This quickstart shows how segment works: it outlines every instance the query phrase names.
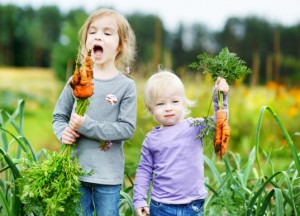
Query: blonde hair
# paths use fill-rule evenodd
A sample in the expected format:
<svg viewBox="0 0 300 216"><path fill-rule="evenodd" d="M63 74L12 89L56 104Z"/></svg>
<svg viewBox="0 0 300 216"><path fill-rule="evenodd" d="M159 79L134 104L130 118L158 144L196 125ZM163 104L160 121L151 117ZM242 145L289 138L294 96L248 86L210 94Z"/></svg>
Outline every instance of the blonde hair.
<svg viewBox="0 0 300 216"><path fill-rule="evenodd" d="M125 17L117 12L111 9L103 8L105 9L100 9L92 13L86 20L79 32L80 44L80 63L83 63L83 59L86 55L88 50L87 51L86 42L87 38L88 30L92 22L97 18L101 16L109 16L114 17L118 27L119 42L119 46L123 49L121 49L116 57L115 64L119 69L123 69L130 66L135 59L136 51L136 40L135 35L129 23Z"/></svg>
<svg viewBox="0 0 300 216"><path fill-rule="evenodd" d="M172 72L167 70L162 70L164 71L159 71L151 76L148 80L144 89L144 102L147 110L151 113L151 110L154 105L156 98L167 88L169 88L173 86L176 86L181 93L184 101L185 108L184 115L188 115L191 111L187 108L194 106L195 103L187 98L185 93L185 89L183 84L180 78Z"/></svg>

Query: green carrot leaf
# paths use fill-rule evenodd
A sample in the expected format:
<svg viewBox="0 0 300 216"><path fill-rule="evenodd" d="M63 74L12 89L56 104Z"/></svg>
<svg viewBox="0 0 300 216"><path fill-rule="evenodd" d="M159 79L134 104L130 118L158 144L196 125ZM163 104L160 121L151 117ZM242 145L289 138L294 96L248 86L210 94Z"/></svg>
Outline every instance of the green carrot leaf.
<svg viewBox="0 0 300 216"><path fill-rule="evenodd" d="M245 75L253 72L246 66L246 62L238 57L237 54L229 52L228 48L226 47L219 52L219 54L213 57L209 55L206 53L201 54L197 56L198 62L194 62L189 66L192 68L196 69L200 71L204 74L209 73L212 77L215 82L219 76L225 79L230 86L235 80L240 78Z"/></svg>

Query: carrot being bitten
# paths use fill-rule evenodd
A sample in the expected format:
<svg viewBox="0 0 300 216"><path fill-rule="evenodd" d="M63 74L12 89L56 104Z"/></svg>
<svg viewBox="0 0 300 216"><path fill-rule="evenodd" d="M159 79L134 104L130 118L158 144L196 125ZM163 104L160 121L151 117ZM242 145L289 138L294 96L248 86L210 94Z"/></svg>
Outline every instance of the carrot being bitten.
<svg viewBox="0 0 300 216"><path fill-rule="evenodd" d="M82 65L78 71L78 69L77 63L76 66L75 71L72 79L70 83L71 88L72 86L74 96L77 98L82 99L86 99L92 96L94 90L93 81L92 83L93 77L93 63L91 57L91 50L89 50L86 57L85 56L84 65Z"/></svg>

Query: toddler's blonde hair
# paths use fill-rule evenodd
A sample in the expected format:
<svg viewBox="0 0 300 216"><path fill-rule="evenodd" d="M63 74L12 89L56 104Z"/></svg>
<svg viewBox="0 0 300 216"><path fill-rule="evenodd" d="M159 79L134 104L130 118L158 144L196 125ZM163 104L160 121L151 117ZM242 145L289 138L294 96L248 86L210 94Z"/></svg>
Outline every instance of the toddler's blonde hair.
<svg viewBox="0 0 300 216"><path fill-rule="evenodd" d="M193 107L195 103L187 98L185 93L185 89L183 84L180 78L172 72L167 70L161 70L163 71L159 71L151 76L148 80L144 89L144 101L146 108L148 112L152 113L152 108L155 104L154 105L155 101L159 96L165 89L174 87L179 88L179 90L183 99L185 107L184 116L188 115L190 112L189 107Z"/></svg>

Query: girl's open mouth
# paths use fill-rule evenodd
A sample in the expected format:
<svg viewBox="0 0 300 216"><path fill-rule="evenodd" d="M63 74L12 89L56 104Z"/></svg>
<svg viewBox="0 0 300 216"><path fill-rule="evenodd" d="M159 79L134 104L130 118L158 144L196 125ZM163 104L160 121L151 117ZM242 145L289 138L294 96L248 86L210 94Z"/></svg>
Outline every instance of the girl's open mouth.
<svg viewBox="0 0 300 216"><path fill-rule="evenodd" d="M99 59L101 56L103 52L103 50L102 46L98 45L96 45L93 47L93 51L95 59Z"/></svg>

